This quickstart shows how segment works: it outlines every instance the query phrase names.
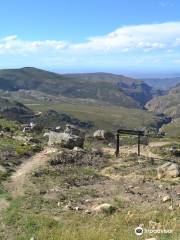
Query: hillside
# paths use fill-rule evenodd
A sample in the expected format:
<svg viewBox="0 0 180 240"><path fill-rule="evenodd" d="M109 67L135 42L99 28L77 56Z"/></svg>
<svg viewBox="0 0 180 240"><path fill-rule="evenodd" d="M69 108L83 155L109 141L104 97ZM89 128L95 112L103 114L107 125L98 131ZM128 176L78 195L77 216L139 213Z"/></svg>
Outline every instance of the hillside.
<svg viewBox="0 0 180 240"><path fill-rule="evenodd" d="M164 129L168 134L170 136L179 136L180 134L180 130L179 125L180 125L179 121L180 117L180 85L178 84L177 86L169 90L169 91L166 95L153 98L153 99L146 104L146 108L151 111L154 112L159 113L163 113L167 115L172 117L173 121L167 125L163 127L163 131Z"/></svg>
<svg viewBox="0 0 180 240"><path fill-rule="evenodd" d="M167 94L163 96L159 96L154 98L148 102L147 101L146 108L149 110L158 113L164 113L172 117L172 118L176 118L180 116L180 90L179 86L178 86L171 89L170 90Z"/></svg>
<svg viewBox="0 0 180 240"><path fill-rule="evenodd" d="M20 103L16 101L9 100L5 98L0 97L0 115L1 119L3 117L7 119L12 120L23 122L32 117L33 115L34 117L34 112L30 109L21 103Z"/></svg>
<svg viewBox="0 0 180 240"><path fill-rule="evenodd" d="M180 83L180 77L172 77L170 78L152 78L142 79L144 82L154 88L166 90L172 87L176 86L176 84Z"/></svg>
<svg viewBox="0 0 180 240"><path fill-rule="evenodd" d="M8 91L16 91L21 89L30 90L37 90L44 93L52 95L60 96L77 99L94 100L100 102L104 102L121 106L133 108L142 108L145 103L153 97L153 91L151 87L141 81L134 79L125 77L121 75L117 75L104 73L82 74L58 74L34 68L26 67L28 68L16 69L12 69L0 70L0 89Z"/></svg>

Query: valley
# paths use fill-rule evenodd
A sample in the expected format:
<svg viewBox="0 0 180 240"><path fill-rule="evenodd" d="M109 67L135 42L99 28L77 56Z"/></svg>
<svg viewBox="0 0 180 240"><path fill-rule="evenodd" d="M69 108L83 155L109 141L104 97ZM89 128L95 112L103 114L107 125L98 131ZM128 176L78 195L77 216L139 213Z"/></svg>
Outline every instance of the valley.
<svg viewBox="0 0 180 240"><path fill-rule="evenodd" d="M105 73L67 74L59 74L28 67L29 68L0 70L0 222L0 239L5 240L83 240L108 240L112 239L133 240L138 239L133 230L139 226L147 229L158 230L169 229L172 233L145 233L142 239L168 240L166 239L178 240L180 225L180 161L180 120L179 106L180 102L179 85L174 86L167 90L157 90L141 80L130 78L120 75ZM137 137L120 135L120 156L115 158L116 141L115 136L117 128L144 130L146 135L141 140L141 156L137 156Z"/></svg>

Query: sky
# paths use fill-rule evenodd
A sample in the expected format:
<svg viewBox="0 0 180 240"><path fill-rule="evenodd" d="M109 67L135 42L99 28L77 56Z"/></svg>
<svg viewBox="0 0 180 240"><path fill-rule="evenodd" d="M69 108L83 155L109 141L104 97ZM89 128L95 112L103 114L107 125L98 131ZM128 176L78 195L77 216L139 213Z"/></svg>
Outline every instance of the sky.
<svg viewBox="0 0 180 240"><path fill-rule="evenodd" d="M152 0L148 1L142 0L42 0L0 0L0 68L17 68L29 66L47 69L62 72L93 72L97 71L121 73L125 73L131 75L175 74L180 74L180 0Z"/></svg>

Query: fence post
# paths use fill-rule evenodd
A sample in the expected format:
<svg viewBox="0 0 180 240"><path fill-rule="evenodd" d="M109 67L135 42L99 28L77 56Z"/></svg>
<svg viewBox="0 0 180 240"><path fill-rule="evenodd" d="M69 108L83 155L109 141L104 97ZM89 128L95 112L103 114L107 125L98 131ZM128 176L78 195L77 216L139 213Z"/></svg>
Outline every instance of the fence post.
<svg viewBox="0 0 180 240"><path fill-rule="evenodd" d="M138 134L138 156L140 156L140 134Z"/></svg>
<svg viewBox="0 0 180 240"><path fill-rule="evenodd" d="M116 138L116 157L120 156L119 155L119 148L120 142L119 133L117 131Z"/></svg>

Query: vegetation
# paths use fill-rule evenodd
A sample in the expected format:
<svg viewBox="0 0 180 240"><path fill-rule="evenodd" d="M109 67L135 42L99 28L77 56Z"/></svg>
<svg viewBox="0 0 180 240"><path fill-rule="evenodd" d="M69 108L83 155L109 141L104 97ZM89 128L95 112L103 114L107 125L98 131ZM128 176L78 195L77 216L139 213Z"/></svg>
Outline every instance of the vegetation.
<svg viewBox="0 0 180 240"><path fill-rule="evenodd" d="M59 112L63 112L71 115L83 121L89 121L95 124L95 128L111 130L115 130L120 127L129 128L134 128L153 127L157 127L162 124L162 118L155 115L155 114L138 109L129 109L121 107L113 106L104 106L102 105L98 106L94 104L59 103L48 103L44 104L42 103L37 105L31 104L33 105L28 105L35 111L46 111L50 109L53 109Z"/></svg>
<svg viewBox="0 0 180 240"><path fill-rule="evenodd" d="M80 74L68 75L63 75L57 74L34 68L24 68L20 69L16 69L0 70L0 89L12 91L21 89L32 90L37 90L49 94L58 96L59 95L70 98L78 99L79 98L88 100L89 99L113 104L126 107L142 107L152 96L152 89L146 84L140 81L119 75L101 73L78 75Z"/></svg>

